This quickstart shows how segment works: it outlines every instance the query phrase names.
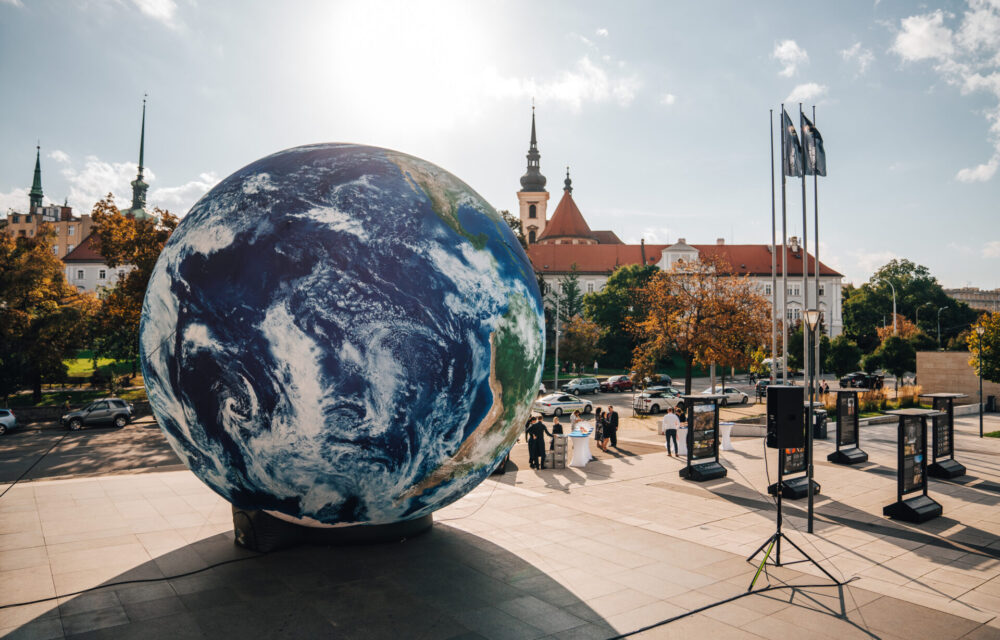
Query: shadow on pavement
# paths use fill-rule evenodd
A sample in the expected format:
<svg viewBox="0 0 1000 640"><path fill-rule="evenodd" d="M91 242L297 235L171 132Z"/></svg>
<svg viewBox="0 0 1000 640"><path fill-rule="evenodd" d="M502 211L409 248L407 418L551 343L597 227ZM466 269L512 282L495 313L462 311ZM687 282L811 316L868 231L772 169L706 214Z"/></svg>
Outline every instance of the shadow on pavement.
<svg viewBox="0 0 1000 640"><path fill-rule="evenodd" d="M416 538L389 544L335 547L307 546L256 556L234 545L232 533L215 535L159 557L108 582L173 575L237 558L252 557L182 578L102 588L62 601L18 630L24 637L44 636L47 630L61 629L67 638L283 638L380 638L527 637L605 638L617 635L591 608L540 570L490 542L442 523Z"/></svg>

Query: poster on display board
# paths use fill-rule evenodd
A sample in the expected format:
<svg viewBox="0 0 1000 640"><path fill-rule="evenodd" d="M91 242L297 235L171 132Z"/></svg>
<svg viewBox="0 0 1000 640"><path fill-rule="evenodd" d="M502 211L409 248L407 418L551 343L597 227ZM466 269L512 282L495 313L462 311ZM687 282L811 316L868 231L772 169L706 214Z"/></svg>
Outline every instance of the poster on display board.
<svg viewBox="0 0 1000 640"><path fill-rule="evenodd" d="M933 458L947 458L953 456L953 403L949 398L934 398L934 409L942 412L942 415L933 417L932 422L934 433L933 441L934 453Z"/></svg>
<svg viewBox="0 0 1000 640"><path fill-rule="evenodd" d="M716 413L714 404L701 404L692 407L692 420L690 426L690 430L692 442L691 451L691 459L695 460L716 457L716 444L717 432L715 423Z"/></svg>
<svg viewBox="0 0 1000 640"><path fill-rule="evenodd" d="M783 474L791 474L806 471L806 448L787 448L782 450L783 456Z"/></svg>
<svg viewBox="0 0 1000 640"><path fill-rule="evenodd" d="M857 443L857 396L854 394L840 394L838 398L837 418L838 422L838 442L839 446L854 445Z"/></svg>
<svg viewBox="0 0 1000 640"><path fill-rule="evenodd" d="M902 465L901 469L902 493L923 489L924 436L925 432L921 416L904 416L902 428Z"/></svg>

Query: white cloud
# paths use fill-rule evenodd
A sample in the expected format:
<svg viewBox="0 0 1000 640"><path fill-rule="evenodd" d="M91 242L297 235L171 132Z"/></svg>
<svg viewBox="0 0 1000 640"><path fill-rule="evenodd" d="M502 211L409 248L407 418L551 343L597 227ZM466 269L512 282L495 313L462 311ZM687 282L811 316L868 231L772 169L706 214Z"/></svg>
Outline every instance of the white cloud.
<svg viewBox="0 0 1000 640"><path fill-rule="evenodd" d="M869 49L864 49L859 41L847 49L839 51L844 61L856 63L859 75L863 75L874 60L873 52Z"/></svg>
<svg viewBox="0 0 1000 640"><path fill-rule="evenodd" d="M489 69L484 74L484 80L490 93L504 97L535 97L542 101L559 102L578 112L585 103L599 103L613 101L624 107L630 105L641 86L641 82L636 74L617 75L591 60L586 54L577 63L573 69L563 71L555 78L545 81L539 81L534 78L503 77L494 69Z"/></svg>
<svg viewBox="0 0 1000 640"><path fill-rule="evenodd" d="M166 209L179 216L184 216L197 201L202 196L219 182L219 178L212 172L200 174L198 178L176 187L161 187L151 191L148 200L154 206Z"/></svg>
<svg viewBox="0 0 1000 640"><path fill-rule="evenodd" d="M0 216L5 216L8 211L12 209L19 212L27 211L29 202L28 188L15 188L9 192L5 193L0 192Z"/></svg>
<svg viewBox="0 0 1000 640"><path fill-rule="evenodd" d="M23 8L23 3L19 0L0 0L0 3L7 4L19 8Z"/></svg>
<svg viewBox="0 0 1000 640"><path fill-rule="evenodd" d="M175 21L177 6L175 0L132 0L133 4L144 14L149 17L162 23L166 26L173 28L177 26Z"/></svg>
<svg viewBox="0 0 1000 640"><path fill-rule="evenodd" d="M783 65L782 69L778 74L785 77L791 77L797 72L798 66L808 62L808 53L803 49L793 40L785 40L776 44L771 56Z"/></svg>
<svg viewBox="0 0 1000 640"><path fill-rule="evenodd" d="M666 106L670 106L676 104L676 95L669 93L665 93L660 99L660 104Z"/></svg>
<svg viewBox="0 0 1000 640"><path fill-rule="evenodd" d="M982 2L971 11L965 13L963 23L957 34L957 41L965 50L974 51L982 49L995 50L1000 46L1000 16L995 11L995 5L991 7Z"/></svg>
<svg viewBox="0 0 1000 640"><path fill-rule="evenodd" d="M70 156L66 152L59 150L54 150L48 154L48 157L52 159L61 164L68 164L70 161Z"/></svg>
<svg viewBox="0 0 1000 640"><path fill-rule="evenodd" d="M897 35L891 50L898 54L905 61L914 61L928 59L946 59L954 53L953 34L951 30L944 25L944 14L940 9L932 13L908 17L901 21L901 30Z"/></svg>
<svg viewBox="0 0 1000 640"><path fill-rule="evenodd" d="M857 285L868 281L877 269L883 266L892 260L902 258L897 254L890 251L870 251L861 249L849 251L850 258L846 261L846 268L842 271L849 281Z"/></svg>
<svg viewBox="0 0 1000 640"><path fill-rule="evenodd" d="M605 28L598 28L595 33L599 36L602 37L607 37L609 33L607 29Z"/></svg>
<svg viewBox="0 0 1000 640"><path fill-rule="evenodd" d="M1000 163L1000 155L994 155L988 162L971 168L962 168L956 175L956 179L962 182L968 183L975 182L982 182L990 180L996 172Z"/></svg>
<svg viewBox="0 0 1000 640"><path fill-rule="evenodd" d="M827 86L813 82L798 85L794 88L785 100L786 104L790 103L805 102L819 98L827 94L828 90Z"/></svg>
<svg viewBox="0 0 1000 640"><path fill-rule="evenodd" d="M982 248L982 256L985 258L1000 258L1000 241L987 241Z"/></svg>

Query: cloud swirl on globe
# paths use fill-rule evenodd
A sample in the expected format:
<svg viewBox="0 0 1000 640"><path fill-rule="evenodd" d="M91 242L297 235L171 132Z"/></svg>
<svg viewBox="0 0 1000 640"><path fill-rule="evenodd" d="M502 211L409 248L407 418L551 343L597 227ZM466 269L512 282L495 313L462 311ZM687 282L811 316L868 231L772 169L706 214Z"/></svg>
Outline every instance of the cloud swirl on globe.
<svg viewBox="0 0 1000 640"><path fill-rule="evenodd" d="M460 498L483 480L512 446L528 414L540 380L544 335L542 304L532 267L513 233L496 211L462 181L433 164L392 150L345 144L318 144L278 152L235 172L202 198L181 222L160 256L147 289L140 329L142 368L153 411L173 448L196 475L237 507L266 510L311 524L389 523L423 516Z"/></svg>

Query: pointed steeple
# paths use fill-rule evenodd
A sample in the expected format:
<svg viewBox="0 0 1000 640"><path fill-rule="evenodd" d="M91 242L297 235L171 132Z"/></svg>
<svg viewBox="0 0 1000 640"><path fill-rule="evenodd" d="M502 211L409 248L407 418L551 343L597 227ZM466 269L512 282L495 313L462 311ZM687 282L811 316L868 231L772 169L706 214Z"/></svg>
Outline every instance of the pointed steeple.
<svg viewBox="0 0 1000 640"><path fill-rule="evenodd" d="M146 97L144 94L142 118L138 170L137 178L131 182L132 190L132 201L131 208L123 213L130 215L138 219L148 218L150 216L145 212L146 194L149 185L143 180L144 160L144 137L146 105Z"/></svg>
<svg viewBox="0 0 1000 640"><path fill-rule="evenodd" d="M40 144L36 146L36 162L34 170L33 182L32 187L29 193L30 203L30 210L43 206L43 194L41 182L40 155Z"/></svg>
<svg viewBox="0 0 1000 640"><path fill-rule="evenodd" d="M531 133L529 150L527 154L527 170L520 180L522 187L521 191L526 192L545 192L546 179L540 172L540 155L537 144L534 106L532 106L532 114Z"/></svg>
<svg viewBox="0 0 1000 640"><path fill-rule="evenodd" d="M566 170L566 177L564 181L564 191L569 192L567 193L572 193L572 182L570 178L569 172L569 168L567 165Z"/></svg>

